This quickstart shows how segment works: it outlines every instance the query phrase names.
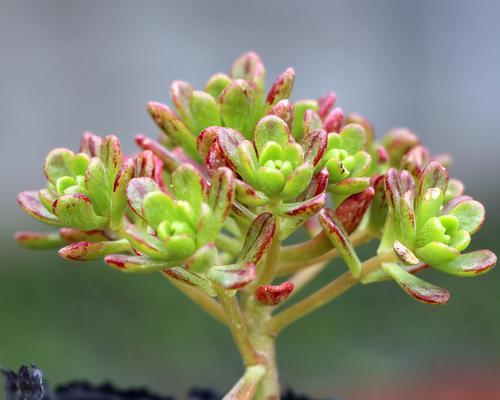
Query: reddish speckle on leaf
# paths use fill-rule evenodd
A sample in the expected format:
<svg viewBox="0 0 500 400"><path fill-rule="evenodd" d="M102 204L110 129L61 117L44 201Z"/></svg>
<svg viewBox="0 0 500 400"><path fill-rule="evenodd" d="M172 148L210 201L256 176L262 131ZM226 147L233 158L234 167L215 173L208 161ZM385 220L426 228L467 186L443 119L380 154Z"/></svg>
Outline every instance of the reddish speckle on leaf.
<svg viewBox="0 0 500 400"><path fill-rule="evenodd" d="M271 306L275 306L283 302L287 299L294 289L294 284L290 280L279 285L266 285L260 286L256 289L255 294L256 299L261 303L265 305Z"/></svg>

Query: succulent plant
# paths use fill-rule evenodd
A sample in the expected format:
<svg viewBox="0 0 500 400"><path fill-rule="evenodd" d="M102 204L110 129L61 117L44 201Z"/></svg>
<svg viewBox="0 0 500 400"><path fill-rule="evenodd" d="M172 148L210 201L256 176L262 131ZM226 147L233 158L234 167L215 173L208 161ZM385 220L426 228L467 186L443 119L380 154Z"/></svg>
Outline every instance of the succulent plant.
<svg viewBox="0 0 500 400"><path fill-rule="evenodd" d="M276 399L280 395L274 347L275 337L288 325L355 286L393 280L416 300L439 305L449 301L449 292L420 278L420 272L429 267L455 276L469 277L484 274L496 264L496 256L488 250L465 251L486 217L483 205L464 194L464 184L448 177L449 156L433 156L414 133L405 128L392 129L377 143L372 124L357 112L345 115L332 91L314 100L290 101L295 75L293 68L285 69L265 95L265 68L256 53L246 53L235 61L228 74L213 74L202 91L183 81L173 82L171 90L173 108L156 102L148 102L148 110L161 132L158 141L139 134L135 139L142 152L129 158L123 156L116 136L99 137L86 133L79 154L66 149L54 149L44 162L48 186L40 191L23 192L17 197L22 208L37 220L59 228L55 233L19 232L15 237L25 248L58 248L61 256L76 261L103 258L106 264L127 274L159 272L213 317L229 327L245 365L245 373L224 399ZM342 275L288 307L276 309L308 284L331 260L342 259L348 269ZM356 246L380 238L377 254L363 262L358 256ZM293 245L283 242L303 226L307 239Z"/></svg>

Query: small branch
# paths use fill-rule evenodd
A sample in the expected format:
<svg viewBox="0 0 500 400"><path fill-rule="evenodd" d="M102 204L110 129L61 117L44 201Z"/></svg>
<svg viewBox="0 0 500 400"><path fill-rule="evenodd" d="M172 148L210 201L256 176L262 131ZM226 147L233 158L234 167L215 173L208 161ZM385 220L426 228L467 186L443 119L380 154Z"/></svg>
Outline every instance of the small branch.
<svg viewBox="0 0 500 400"><path fill-rule="evenodd" d="M231 390L224 396L223 400L252 400L259 384L266 372L266 368L261 365L255 365L247 368L244 374Z"/></svg>
<svg viewBox="0 0 500 400"><path fill-rule="evenodd" d="M270 333L276 335L287 326L315 310L339 296L358 283L360 281L353 277L351 273L347 271L337 278L319 290L276 315L270 322ZM361 278L379 269L382 262L391 260L395 257L394 253L392 251L370 258L362 264L362 269Z"/></svg>
<svg viewBox="0 0 500 400"><path fill-rule="evenodd" d="M261 361L259 354L255 351L250 341L246 325L244 320L237 300L235 296L229 296L224 289L217 285L214 285L218 297L221 305L225 313L226 319L231 330L232 335L244 362L245 366L249 366L259 364Z"/></svg>
<svg viewBox="0 0 500 400"><path fill-rule="evenodd" d="M193 287L178 280L172 278L167 275L163 275L176 287L187 297L199 306L210 315L222 324L227 325L227 321L222 307L218 302L201 291Z"/></svg>
<svg viewBox="0 0 500 400"><path fill-rule="evenodd" d="M278 273L280 276L290 274L319 263L333 259L339 255L337 251L332 244L324 232L322 232L310 240L300 244L282 247L280 262ZM372 233L364 230L360 230L353 233L349 238L353 246L358 246L371 240L376 236Z"/></svg>

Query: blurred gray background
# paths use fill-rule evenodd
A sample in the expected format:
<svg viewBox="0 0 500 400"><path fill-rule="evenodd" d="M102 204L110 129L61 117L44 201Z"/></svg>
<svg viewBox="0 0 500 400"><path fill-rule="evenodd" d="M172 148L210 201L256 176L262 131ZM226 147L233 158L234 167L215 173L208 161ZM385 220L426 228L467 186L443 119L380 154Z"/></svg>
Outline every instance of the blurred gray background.
<svg viewBox="0 0 500 400"><path fill-rule="evenodd" d="M359 111L374 122L379 137L391 127L404 125L417 132L435 153L449 152L456 160L451 173L464 181L470 194L486 203L489 219L474 245L500 251L496 230L500 223L498 197L500 190L500 138L500 1L290 1L126 1L0 0L0 177L1 183L0 348L0 367L35 362L56 382L73 377L89 378L96 382L108 377L123 385L143 383L163 392L180 393L193 384L226 389L240 374L239 362L229 335L156 276L133 278L110 271L99 263L80 265L64 263L53 253L32 253L18 249L11 239L14 230L40 228L17 208L15 196L19 191L43 186L42 162L48 150L60 146L76 149L82 132L88 130L101 134L118 133L128 152L134 149L132 137L137 133L157 134L144 108L148 100L169 102L169 85L173 79L184 79L201 88L212 73L226 70L234 59L246 50L256 50L266 63L268 86L285 67L293 66L298 74L293 98L316 97L332 89L337 92L339 105L347 111ZM444 308L430 308L411 302L392 284L358 289L289 329L281 338L278 351L284 382L298 389L321 395L335 393L367 399L374 398L379 386L413 385L419 377L461 374L500 377L500 295L498 270L476 280L462 280L431 273L428 277L452 290L452 301ZM369 387L372 398L358 393Z"/></svg>

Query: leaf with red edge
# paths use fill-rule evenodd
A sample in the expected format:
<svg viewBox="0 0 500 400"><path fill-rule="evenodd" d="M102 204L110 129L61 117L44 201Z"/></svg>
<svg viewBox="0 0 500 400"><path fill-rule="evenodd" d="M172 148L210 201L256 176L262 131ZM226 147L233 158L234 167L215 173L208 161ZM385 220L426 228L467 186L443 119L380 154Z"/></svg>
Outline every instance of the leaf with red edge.
<svg viewBox="0 0 500 400"><path fill-rule="evenodd" d="M350 270L352 275L356 278L359 278L361 271L361 263L349 239L347 234L336 217L334 211L328 208L324 208L319 212L318 219L326 235L343 258Z"/></svg>
<svg viewBox="0 0 500 400"><path fill-rule="evenodd" d="M270 90L268 94L266 99L265 112L266 113L276 104L281 100L285 99L289 99L294 85L295 75L295 71L291 68L287 68L276 80Z"/></svg>
<svg viewBox="0 0 500 400"><path fill-rule="evenodd" d="M311 132L317 129L321 129L323 124L319 116L314 110L310 109L309 109L305 111L303 119L303 130L306 135Z"/></svg>
<svg viewBox="0 0 500 400"><path fill-rule="evenodd" d="M305 134L303 140L302 145L304 149L304 159L311 162L315 167L323 156L327 146L328 136L325 130L321 129L316 129Z"/></svg>
<svg viewBox="0 0 500 400"><path fill-rule="evenodd" d="M135 250L156 259L171 260L177 260L178 258L168 250L164 243L157 237L141 230L137 227L133 225L129 225L125 231L126 237L130 242Z"/></svg>
<svg viewBox="0 0 500 400"><path fill-rule="evenodd" d="M485 220L485 209L483 205L479 202L474 200L466 200L460 202L453 207L447 214L455 216L459 221L460 230L463 229L472 234L478 231L483 224Z"/></svg>
<svg viewBox="0 0 500 400"><path fill-rule="evenodd" d="M208 243L197 250L184 264L184 268L189 271L197 274L202 273L202 274L206 273L209 268L214 265L217 257L217 250L216 246L212 243Z"/></svg>
<svg viewBox="0 0 500 400"><path fill-rule="evenodd" d="M225 167L230 167L230 164L228 164L222 152L218 143L214 142L209 149L204 161L209 175L212 175L218 168Z"/></svg>
<svg viewBox="0 0 500 400"><path fill-rule="evenodd" d="M278 143L281 147L285 147L289 143L290 139L289 129L285 121L274 115L268 115L260 120L255 129L254 142L256 148L260 155L266 144L272 141Z"/></svg>
<svg viewBox="0 0 500 400"><path fill-rule="evenodd" d="M390 165L396 167L400 167L401 160L404 154L413 147L419 144L420 142L419 138L412 132L406 128L395 128L386 133L382 139L381 143L387 151L389 156Z"/></svg>
<svg viewBox="0 0 500 400"><path fill-rule="evenodd" d="M130 181L134 175L134 162L132 159L128 159L122 166L118 172L113 185L113 192L111 196L110 221L110 227L112 230L116 230L120 228L123 222L123 217L127 203L127 188Z"/></svg>
<svg viewBox="0 0 500 400"><path fill-rule="evenodd" d="M108 173L108 178L111 186L112 185L119 170L122 164L122 157L120 143L119 139L114 135L109 135L104 138L101 145L100 157Z"/></svg>
<svg viewBox="0 0 500 400"><path fill-rule="evenodd" d="M59 250L59 255L66 259L74 261L83 261L100 259L103 256L114 253L132 252L132 248L129 242L125 238L120 240L97 242L92 242L86 241L73 243L64 247Z"/></svg>
<svg viewBox="0 0 500 400"><path fill-rule="evenodd" d="M61 236L58 232L44 232L24 231L20 231L15 233L15 241L23 247L30 249L50 249L59 247L65 244L66 242Z"/></svg>
<svg viewBox="0 0 500 400"><path fill-rule="evenodd" d="M122 272L129 273L145 273L162 271L166 268L170 268L174 266L178 266L180 263L166 261L164 260L157 260L142 256L125 255L119 254L112 254L105 256L104 261L106 264Z"/></svg>
<svg viewBox="0 0 500 400"><path fill-rule="evenodd" d="M256 272L255 264L251 262L240 262L242 263L220 266L214 266L208 271L207 276L210 280L225 289L238 289L243 287L250 283L255 278Z"/></svg>
<svg viewBox="0 0 500 400"><path fill-rule="evenodd" d="M104 230L98 230L84 231L72 228L65 227L60 229L60 236L67 242L71 243L75 242L86 241L99 242L109 240L111 239Z"/></svg>
<svg viewBox="0 0 500 400"><path fill-rule="evenodd" d="M252 207L258 207L269 203L270 201L265 194L255 190L249 185L243 181L236 179L235 182L235 187L236 199L243 204Z"/></svg>
<svg viewBox="0 0 500 400"><path fill-rule="evenodd" d="M252 223L248 231L239 257L237 262L248 261L256 264L264 254L271 243L275 234L276 228L276 221L273 215L269 212L265 212L256 217Z"/></svg>
<svg viewBox="0 0 500 400"><path fill-rule="evenodd" d="M424 169L428 164L431 160L431 154L429 150L425 147L421 145L417 145L409 150L402 158L401 164L401 168L409 171L413 176L417 177L421 176Z"/></svg>
<svg viewBox="0 0 500 400"><path fill-rule="evenodd" d="M243 79L247 81L255 84L258 88L262 89L264 84L265 72L265 68L259 56L254 52L247 52L242 55L235 61L231 67L231 76L235 79Z"/></svg>
<svg viewBox="0 0 500 400"><path fill-rule="evenodd" d="M173 171L176 167L180 165L183 161L178 155L171 151L167 149L159 143L143 135L136 135L135 140L136 144L144 150L149 150L164 163L165 169L169 172Z"/></svg>
<svg viewBox="0 0 500 400"><path fill-rule="evenodd" d="M344 179L339 182L334 184L330 184L328 187L328 191L339 195L349 195L360 192L366 189L370 184L370 178L366 177L359 177L357 178L348 178Z"/></svg>
<svg viewBox="0 0 500 400"><path fill-rule="evenodd" d="M275 306L280 304L284 302L289 296L292 292L294 288L294 284L290 281L286 281L278 285L264 285L257 287L255 292L255 296L258 302L264 305L269 306Z"/></svg>
<svg viewBox="0 0 500 400"><path fill-rule="evenodd" d="M336 101L336 93L332 92L330 92L318 98L318 102L319 108L318 113L320 117L324 120L330 112L335 105Z"/></svg>
<svg viewBox="0 0 500 400"><path fill-rule="evenodd" d="M252 111L255 106L256 96L254 92L254 87L246 81L241 79L237 79L227 86L221 94L219 98L221 116L224 122L224 126L234 129L242 133L247 139L251 139L254 121Z"/></svg>
<svg viewBox="0 0 500 400"><path fill-rule="evenodd" d="M91 157L99 157L101 148L102 141L101 137L98 136L90 132L84 132L80 145L80 152L84 153Z"/></svg>
<svg viewBox="0 0 500 400"><path fill-rule="evenodd" d="M234 200L235 190L234 191L235 181L234 176L231 170L225 167L221 167L212 175L211 184L208 197L208 204L212 212L212 223L211 227L212 233L211 237L214 239L222 227Z"/></svg>
<svg viewBox="0 0 500 400"><path fill-rule="evenodd" d="M276 214L283 217L305 219L310 217L317 213L324 205L326 196L322 193L309 199L301 202L293 203L286 203L282 204L275 209Z"/></svg>
<svg viewBox="0 0 500 400"><path fill-rule="evenodd" d="M186 126L170 107L160 103L151 101L146 105L150 115L157 125L175 144L180 146L192 157L196 160L200 159L197 151L196 142L196 137Z"/></svg>
<svg viewBox="0 0 500 400"><path fill-rule="evenodd" d="M71 150L64 148L57 148L50 151L45 160L44 167L44 171L47 178L51 183L56 184L58 179L67 176L73 176L72 166L75 155Z"/></svg>
<svg viewBox="0 0 500 400"><path fill-rule="evenodd" d="M452 261L444 264L432 265L435 268L441 271L452 275L464 277L471 277L480 275L485 273L495 266L497 259L495 254L488 250L479 250L460 255Z"/></svg>
<svg viewBox="0 0 500 400"><path fill-rule="evenodd" d="M245 140L241 133L235 130L229 128L217 127L213 127L216 131L216 135L217 141L224 157L230 166L238 172L239 163L238 146Z"/></svg>
<svg viewBox="0 0 500 400"><path fill-rule="evenodd" d="M86 195L79 193L75 194L70 194L59 197L53 204L53 211L61 223L63 225L82 230L87 230L102 229L106 227L107 223L107 219L96 214L91 200Z"/></svg>
<svg viewBox="0 0 500 400"><path fill-rule="evenodd" d="M172 83L170 91L171 97L178 114L182 120L188 127L190 130L194 130L191 112L190 107L190 100L193 95L194 87L189 83L181 80L177 80Z"/></svg>
<svg viewBox="0 0 500 400"><path fill-rule="evenodd" d="M211 282L200 275L190 272L183 267L172 267L174 268L169 268L162 271L164 275L168 277L179 281L199 289L201 290L211 297L215 297L216 293L212 286Z"/></svg>
<svg viewBox="0 0 500 400"><path fill-rule="evenodd" d="M421 200L427 190L431 188L437 188L441 189L443 193L446 193L449 178L447 170L438 162L432 161L425 167L420 178L418 183L417 194L417 203Z"/></svg>
<svg viewBox="0 0 500 400"><path fill-rule="evenodd" d="M324 121L323 128L329 133L334 132L339 133L343 125L344 119L344 113L342 109L338 107L337 107L330 112Z"/></svg>
<svg viewBox="0 0 500 400"><path fill-rule="evenodd" d="M350 234L356 229L369 207L375 195L375 191L371 186L364 190L364 191L350 196L337 207L335 211L335 215L347 233Z"/></svg>
<svg viewBox="0 0 500 400"><path fill-rule="evenodd" d="M437 305L445 304L449 299L450 295L448 291L423 280L412 274L406 271L397 264L393 263L383 263L382 268L385 272L392 276L395 281L401 286L408 295L421 302Z"/></svg>
<svg viewBox="0 0 500 400"><path fill-rule="evenodd" d="M21 208L27 213L31 216L40 221L54 226L60 225L59 221L55 215L49 212L39 199L39 193L36 191L25 191L27 192L22 192L17 196L17 200Z"/></svg>
<svg viewBox="0 0 500 400"><path fill-rule="evenodd" d="M206 183L201 175L192 165L186 164L182 164L172 173L171 178L172 191L174 194L176 200L186 201L191 207L195 213L194 220L197 220L200 212L201 204L204 199L205 188L208 184Z"/></svg>
<svg viewBox="0 0 500 400"><path fill-rule="evenodd" d="M288 99L283 99L278 102L268 113L268 115L273 115L278 117L283 120L287 124L289 129L291 130L294 117L294 110L293 106Z"/></svg>
<svg viewBox="0 0 500 400"><path fill-rule="evenodd" d="M127 197L128 203L133 211L142 218L144 218L144 213L143 206L144 200L147 195L152 192L159 191L160 189L157 183L150 178L141 177L139 178L133 178L129 183L127 189Z"/></svg>
<svg viewBox="0 0 500 400"><path fill-rule="evenodd" d="M213 127L208 127L203 130L199 135L197 139L197 149L202 159L206 158L209 151L214 142L216 142L217 138L217 134L220 127L212 126Z"/></svg>

